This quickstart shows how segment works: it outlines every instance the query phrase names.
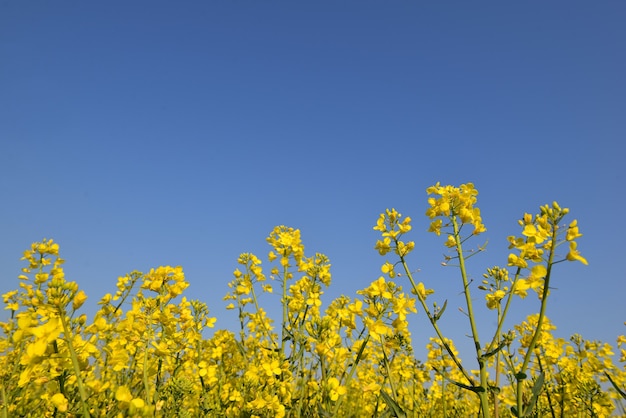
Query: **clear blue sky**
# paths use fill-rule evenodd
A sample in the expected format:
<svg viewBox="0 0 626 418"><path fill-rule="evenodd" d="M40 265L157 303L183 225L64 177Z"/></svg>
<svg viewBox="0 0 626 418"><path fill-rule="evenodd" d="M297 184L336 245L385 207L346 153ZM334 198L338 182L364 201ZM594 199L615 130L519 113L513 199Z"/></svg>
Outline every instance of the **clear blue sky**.
<svg viewBox="0 0 626 418"><path fill-rule="evenodd" d="M582 231L579 248L590 264L558 264L548 314L565 339L575 332L611 343L626 330L624 255L626 251L624 149L626 126L626 5L623 1L584 2L574 1L537 2L211 1L161 2L0 1L0 292L17 288L21 253L30 243L46 237L59 241L69 279L77 281L90 297L86 310L92 314L101 295L114 291L117 276L162 265L182 265L191 284L187 295L207 302L220 328L234 328L234 314L225 312L223 298L240 253L250 251L264 257L269 249L264 239L275 225L283 224L301 229L307 253L325 252L333 264L333 282L326 299L354 292L378 277L383 260L373 248L378 232L371 230L379 213L389 206L413 217L417 250L411 262L421 280L437 290L437 300L450 299L445 325L450 336L465 342L466 320L455 308L461 304L458 271L440 266L444 240L427 233L425 188L439 181L452 184L475 182L487 229L488 251L470 261L471 275L478 281L487 266L506 264L506 235L520 233L516 220L553 199L570 208ZM417 352L432 334L424 314L410 318ZM520 314L536 311L538 299L531 297L518 305ZM493 319L481 314L484 340ZM278 306L278 297L265 300L271 311Z"/></svg>

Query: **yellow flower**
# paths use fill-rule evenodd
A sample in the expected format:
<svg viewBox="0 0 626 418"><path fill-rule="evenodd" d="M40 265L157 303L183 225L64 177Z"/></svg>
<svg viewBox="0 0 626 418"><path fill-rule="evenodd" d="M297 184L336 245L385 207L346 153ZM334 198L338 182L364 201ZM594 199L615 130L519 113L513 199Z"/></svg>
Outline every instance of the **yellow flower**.
<svg viewBox="0 0 626 418"><path fill-rule="evenodd" d="M372 282L368 288L364 290L364 294L372 298L379 296L385 299L391 299L392 297L391 291L389 292L387 284L384 277L380 276L376 281Z"/></svg>
<svg viewBox="0 0 626 418"><path fill-rule="evenodd" d="M579 231L579 229L577 225L577 220L573 220L570 224L567 231L566 238L567 241L572 241L577 238L581 237L582 235Z"/></svg>
<svg viewBox="0 0 626 418"><path fill-rule="evenodd" d="M434 293L434 289L426 289L423 283L424 282L420 282L416 285L417 289L414 289L410 292L412 293L419 296L422 300L426 300L427 296Z"/></svg>
<svg viewBox="0 0 626 418"><path fill-rule="evenodd" d="M339 396L344 395L347 391L345 387L340 385L339 379L332 377L328 379L327 385L329 390L329 395L330 399L334 402L338 400Z"/></svg>
<svg viewBox="0 0 626 418"><path fill-rule="evenodd" d="M61 393L56 393L56 394L52 396L50 400L53 406L60 412L66 412L68 408L68 401L66 397Z"/></svg>
<svg viewBox="0 0 626 418"><path fill-rule="evenodd" d="M525 259L521 258L516 255L512 253L508 255L508 265L510 266L514 266L522 268L526 268L528 265Z"/></svg>
<svg viewBox="0 0 626 418"><path fill-rule="evenodd" d="M441 231L442 223L443 223L442 219L437 219L431 222L429 227L428 232L434 232L438 237L441 233Z"/></svg>
<svg viewBox="0 0 626 418"><path fill-rule="evenodd" d="M378 319L375 320L368 317L364 318L364 322L370 333L373 338L377 338L378 336L382 336L390 334L391 330L382 320Z"/></svg>
<svg viewBox="0 0 626 418"><path fill-rule="evenodd" d="M134 410L139 410L143 409L145 405L145 401L142 399L138 398L134 398L131 402L131 409L130 407L131 412Z"/></svg>
<svg viewBox="0 0 626 418"><path fill-rule="evenodd" d="M271 377L275 375L280 375L282 372L279 361L277 360L273 360L269 362L267 362L262 364L262 367L265 373L268 377Z"/></svg>
<svg viewBox="0 0 626 418"><path fill-rule="evenodd" d="M128 387L126 386L121 386L117 388L115 395L116 400L120 401L118 402L128 403L132 401L133 397Z"/></svg>
<svg viewBox="0 0 626 418"><path fill-rule="evenodd" d="M498 290L491 294L487 294L485 295L487 307L492 310L496 308L499 304L501 300L505 295L505 292L502 290Z"/></svg>
<svg viewBox="0 0 626 418"><path fill-rule="evenodd" d="M58 317L52 317L44 324L40 326L31 329L32 334L36 336L38 340L42 341L46 344L51 342L58 338L63 330L62 323Z"/></svg>
<svg viewBox="0 0 626 418"><path fill-rule="evenodd" d="M569 261L579 261L585 265L588 265L588 261L583 257L582 257L577 249L577 243L574 241L570 241L569 249L569 253L567 254L566 259Z"/></svg>
<svg viewBox="0 0 626 418"><path fill-rule="evenodd" d="M530 287L526 279L518 279L515 283L515 285L513 291L514 294L519 296L524 299L527 295L527 291Z"/></svg>
<svg viewBox="0 0 626 418"><path fill-rule="evenodd" d="M79 309L84 303L87 299L87 296L85 292L81 290L75 296L73 300L73 303L72 308L75 310Z"/></svg>
<svg viewBox="0 0 626 418"><path fill-rule="evenodd" d="M388 262L385 262L381 268L382 273L387 275L391 278L393 278L395 276L394 269L394 265Z"/></svg>
<svg viewBox="0 0 626 418"><path fill-rule="evenodd" d="M534 279L540 279L545 277L547 273L547 270L545 266L541 264L539 264L532 267L530 277Z"/></svg>
<svg viewBox="0 0 626 418"><path fill-rule="evenodd" d="M416 244L412 241L406 242L406 243L402 241L397 241L397 248L395 249L395 253L401 257L405 256L413 250Z"/></svg>
<svg viewBox="0 0 626 418"><path fill-rule="evenodd" d="M431 197L428 198L429 209L425 213L431 220L440 217L450 218L458 216L462 224L469 224L474 226L473 234L477 235L487 230L482 222L479 208L474 206L478 192L472 183L463 184L458 187L448 186L442 186L439 183L426 189L429 195L439 195L439 198ZM440 234L441 223L432 222L429 231Z"/></svg>
<svg viewBox="0 0 626 418"><path fill-rule="evenodd" d="M381 240L377 240L375 247L376 251L377 249L380 255L384 255L388 253L391 249L390 243L391 243L390 239L389 237L385 237L381 242Z"/></svg>

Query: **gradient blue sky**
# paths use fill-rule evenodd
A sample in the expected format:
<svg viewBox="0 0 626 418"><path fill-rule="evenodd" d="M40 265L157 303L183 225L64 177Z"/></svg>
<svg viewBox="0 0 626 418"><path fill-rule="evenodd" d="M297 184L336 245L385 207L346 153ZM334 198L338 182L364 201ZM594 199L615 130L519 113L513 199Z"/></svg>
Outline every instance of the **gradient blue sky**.
<svg viewBox="0 0 626 418"><path fill-rule="evenodd" d="M567 338L573 333L610 342L625 331L624 243L626 103L626 4L622 1L584 2L574 1L535 2L213 1L161 2L0 1L0 220L0 292L17 288L21 253L30 243L50 236L60 243L68 278L77 281L90 297L85 311L92 314L101 295L114 291L117 276L162 265L182 265L191 284L187 295L207 302L220 328L235 328L235 318L222 301L240 253L251 251L264 257L269 249L264 239L275 225L283 224L301 229L307 253L325 252L333 264L333 283L324 300L361 289L379 276L382 259L373 248L378 232L371 230L379 213L389 206L413 217L417 250L411 261L419 279L437 290L435 297L453 307L462 305L458 271L441 267L443 240L427 233L425 188L437 182L455 184L475 182L487 229L488 251L470 261L471 276L478 281L487 266L506 265L507 235L520 233L516 220L553 199L570 208L584 235L578 247L590 264L559 263L547 316L558 326L557 335ZM468 341L465 316L449 307L443 327L461 346ZM424 314L410 318L417 353L432 334ZM538 309L538 299L531 297L517 305L519 318ZM486 339L494 318L481 312L482 338ZM277 312L278 296L264 299L271 312Z"/></svg>

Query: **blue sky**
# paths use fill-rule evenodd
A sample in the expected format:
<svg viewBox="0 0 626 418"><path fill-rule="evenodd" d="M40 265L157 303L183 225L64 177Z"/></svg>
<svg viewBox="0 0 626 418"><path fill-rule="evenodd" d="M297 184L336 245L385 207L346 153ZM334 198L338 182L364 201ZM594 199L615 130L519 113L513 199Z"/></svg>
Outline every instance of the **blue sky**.
<svg viewBox="0 0 626 418"><path fill-rule="evenodd" d="M454 307L461 305L458 271L441 267L443 240L427 233L425 188L435 183L475 183L489 239L488 251L470 261L471 276L478 281L487 267L506 264L506 236L519 233L517 218L555 200L570 208L584 235L578 246L590 264L559 263L548 313L563 338L577 331L587 338L612 342L624 331L626 286L620 261L625 254L623 141L626 133L626 3L618 1L594 2L297 2L205 1L1 2L0 7L0 220L0 292L17 288L21 252L44 236L59 241L69 279L77 281L90 297L85 310L92 314L101 295L114 291L117 277L133 270L145 271L160 265L182 265L191 284L187 295L207 302L220 328L235 328L234 314L224 310L223 298L240 253L250 251L264 257L269 249L264 239L274 226L283 224L301 229L307 254L326 253L332 261L333 282L325 300L363 288L378 277L383 259L373 248L378 235L372 228L380 212L391 206L414 219L415 254L410 262L421 280L438 291L434 297ZM463 346L468 328L463 314L448 308L444 329ZM423 313L410 318L417 353L432 333ZM518 317L537 310L538 302L533 296L518 304ZM487 339L493 318L481 312L482 339ZM278 309L276 297L263 300L270 311Z"/></svg>

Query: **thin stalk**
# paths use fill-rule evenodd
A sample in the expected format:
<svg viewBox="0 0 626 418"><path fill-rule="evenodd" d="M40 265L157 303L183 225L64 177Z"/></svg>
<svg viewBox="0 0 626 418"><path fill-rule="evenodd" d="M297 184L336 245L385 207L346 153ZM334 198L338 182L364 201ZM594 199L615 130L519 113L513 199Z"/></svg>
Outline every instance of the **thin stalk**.
<svg viewBox="0 0 626 418"><path fill-rule="evenodd" d="M546 391L546 395L552 418L556 418L555 412L554 409L552 402L552 398L549 391ZM538 363L540 371L541 372L543 373L544 371L540 356L537 356Z"/></svg>
<svg viewBox="0 0 626 418"><path fill-rule="evenodd" d="M2 409L2 418L8 418L8 408L6 394L6 390L4 384L2 385L2 389L1 391L3 408Z"/></svg>
<svg viewBox="0 0 626 418"><path fill-rule="evenodd" d="M499 388L500 374L500 358L502 354L499 349L495 356L494 363L495 361L494 367L495 371L495 386ZM494 399L493 404L494 406L494 418L499 418L499 402L498 393L493 393ZM502 318L502 307L499 305L497 306L499 323ZM500 339L500 333L499 328L494 336L494 340L499 341Z"/></svg>
<svg viewBox="0 0 626 418"><path fill-rule="evenodd" d="M364 350L370 338L369 332L368 334L360 347L354 362L353 362L347 375L345 379L344 385L347 389L351 380L352 379L357 366L361 359ZM336 416L342 403L343 397L340 397L335 404L334 412L332 416Z"/></svg>
<svg viewBox="0 0 626 418"><path fill-rule="evenodd" d="M59 309L59 317L63 327L64 333L64 338L69 350L72 363L81 400L82 412L83 417L88 418L90 417L89 408L87 402L87 393L80 374L80 367L75 349L74 348L70 336L71 334L65 318L65 312Z"/></svg>
<svg viewBox="0 0 626 418"><path fill-rule="evenodd" d="M489 418L490 414L488 384L488 374L485 364L485 360L482 355L481 348L471 297L469 283L463 253L459 227L456 216L452 216L453 234L455 240L456 248L458 255L460 269L464 288L464 292L470 325L476 353L477 359L479 365L480 381L481 390L477 393L480 399L482 410L482 414L484 418Z"/></svg>
<svg viewBox="0 0 626 418"><path fill-rule="evenodd" d="M145 398L149 400L149 389L148 370L147 366L148 362L148 352L149 346L151 342L151 339L147 341L146 347L144 352L143 367L143 381L145 394Z"/></svg>
<svg viewBox="0 0 626 418"><path fill-rule="evenodd" d="M522 269L518 267L513 279L511 287L502 314L498 313L498 318L499 316L497 327L495 332L494 337L491 343L488 347L488 349L492 349L499 344L499 337L501 334L502 328L509 309L510 307L513 296L515 289L517 283ZM499 306L499 311L501 309Z"/></svg>
<svg viewBox="0 0 626 418"><path fill-rule="evenodd" d="M267 325L266 321L262 321L262 323L263 329L266 335L272 344L272 345L277 347L276 343L272 337L271 333ZM253 299L257 315L259 315L260 309L258 302L257 296L253 284L251 287L251 292ZM283 324L283 328L284 330L284 326Z"/></svg>
<svg viewBox="0 0 626 418"><path fill-rule="evenodd" d="M447 418L447 404L445 395L446 381L443 377L442 379L441 391L442 405L442 413L444 418ZM445 373L445 369L444 367L444 371Z"/></svg>
<svg viewBox="0 0 626 418"><path fill-rule="evenodd" d="M283 267L283 272L282 279L283 277L282 290L282 316L281 339L280 358L282 359L284 357L285 349L285 344L286 340L285 335L287 331L286 329L288 322L288 313L287 294L287 290L288 264Z"/></svg>
<svg viewBox="0 0 626 418"><path fill-rule="evenodd" d="M542 295L539 316L536 328L526 353L522 366L516 376L517 382L517 411L520 416L523 412L522 408L523 404L522 394L523 382L525 379L525 373L540 335L546 311L551 273L555 252L558 229L556 223L553 225L552 232L550 250L547 266Z"/></svg>
<svg viewBox="0 0 626 418"><path fill-rule="evenodd" d="M396 389L391 376L391 372L390 367L389 360L387 356L385 348L384 349L385 343L385 337L381 335L381 345L383 357L383 361L385 368L390 387L392 392L393 400L397 402Z"/></svg>
<svg viewBox="0 0 626 418"><path fill-rule="evenodd" d="M400 261L416 295L417 295L418 299L437 335L442 344L453 361L469 383L470 385L475 386L475 383L471 375L465 370L460 361L456 356L447 342L442 332L437 324L437 320L430 311L426 302L426 301L418 291L417 285L407 264L404 256L400 255Z"/></svg>

